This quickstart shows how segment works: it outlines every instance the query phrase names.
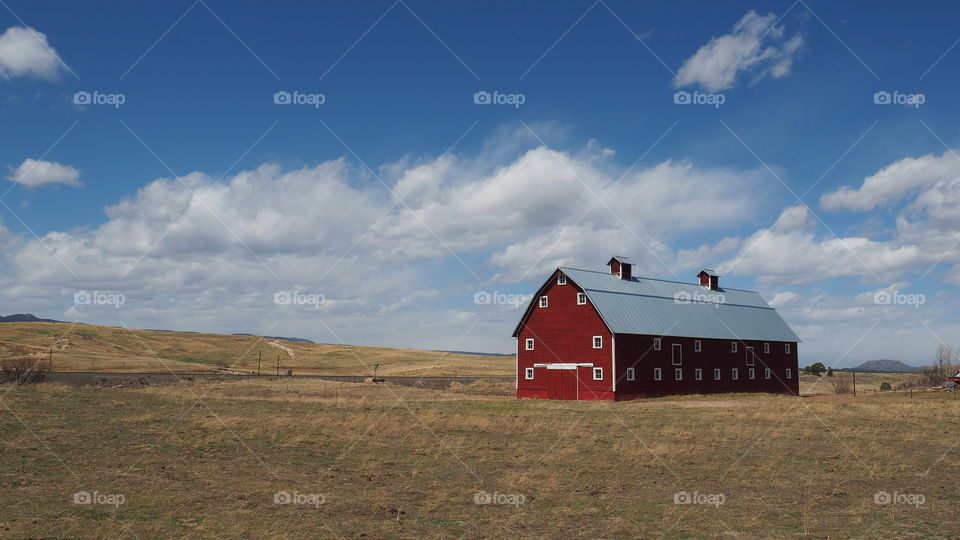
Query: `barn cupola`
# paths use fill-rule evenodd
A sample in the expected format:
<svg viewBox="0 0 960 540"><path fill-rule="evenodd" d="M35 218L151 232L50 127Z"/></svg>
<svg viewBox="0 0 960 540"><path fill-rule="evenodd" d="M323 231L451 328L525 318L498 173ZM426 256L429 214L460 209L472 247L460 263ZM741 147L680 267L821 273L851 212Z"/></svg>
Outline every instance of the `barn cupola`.
<svg viewBox="0 0 960 540"><path fill-rule="evenodd" d="M610 268L610 273L616 275L622 279L629 280L632 278L632 266L634 265L633 261L626 257L618 256L614 256L607 263Z"/></svg>
<svg viewBox="0 0 960 540"><path fill-rule="evenodd" d="M713 269L703 269L698 275L701 286L714 290L719 290L719 279L720 275Z"/></svg>

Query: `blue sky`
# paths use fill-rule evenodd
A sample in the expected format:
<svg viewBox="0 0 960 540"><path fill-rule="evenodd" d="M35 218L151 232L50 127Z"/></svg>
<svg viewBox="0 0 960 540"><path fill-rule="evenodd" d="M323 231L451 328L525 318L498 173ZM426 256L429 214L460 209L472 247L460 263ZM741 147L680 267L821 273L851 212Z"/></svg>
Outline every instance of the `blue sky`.
<svg viewBox="0 0 960 540"><path fill-rule="evenodd" d="M960 158L953 153L958 141L956 8L940 3L850 5L828 2L738 2L690 4L617 2L431 3L414 1L324 5L209 1L75 4L8 1L0 13L0 163L5 169L0 201L0 297L6 312L29 311L55 318L144 327L296 335L321 341L511 352L515 306L474 304L477 291L528 294L559 264L599 269L613 252L634 257L642 274L688 282L703 265L720 268L727 286L760 290L802 336L801 359L845 366L884 356L921 364L957 333L955 302L960 281ZM123 305L76 304L78 290L123 295ZM274 293L295 290L324 303L277 306ZM275 104L277 91L322 96L323 104ZM520 105L474 103L480 91L518 97ZM78 91L95 96L120 96L122 105L74 103ZM676 92L723 104L675 104ZM884 99L922 101L919 105L882 103ZM875 302L881 293L894 293L890 304Z"/></svg>

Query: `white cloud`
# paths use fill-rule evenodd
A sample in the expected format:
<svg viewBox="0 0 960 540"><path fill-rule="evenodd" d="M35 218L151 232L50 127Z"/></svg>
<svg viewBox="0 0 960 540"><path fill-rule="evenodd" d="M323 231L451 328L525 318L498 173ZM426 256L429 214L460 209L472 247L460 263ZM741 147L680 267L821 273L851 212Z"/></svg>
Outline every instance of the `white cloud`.
<svg viewBox="0 0 960 540"><path fill-rule="evenodd" d="M938 182L949 182L956 184L960 177L960 158L953 151L947 151L939 156L928 154L918 158L908 157L897 161L866 178L859 188L843 187L835 191L825 194L821 198L821 206L828 210L841 210L868 211L880 206L899 201L910 193Z"/></svg>
<svg viewBox="0 0 960 540"><path fill-rule="evenodd" d="M55 51L48 43L46 35L28 27L19 27L15 26L7 29L0 37L0 78L7 79L20 76L29 76L44 79L53 80L59 75L62 65Z"/></svg>
<svg viewBox="0 0 960 540"><path fill-rule="evenodd" d="M741 74L751 74L753 83L768 77L777 79L789 74L794 59L804 43L803 38L798 34L787 39L784 26L774 26L776 18L774 14L760 15L752 10L744 15L729 34L713 38L682 64L675 81L675 87L697 84L709 91L721 91L735 87Z"/></svg>
<svg viewBox="0 0 960 540"><path fill-rule="evenodd" d="M49 185L67 185L76 187L82 185L78 180L80 171L74 167L44 160L36 160L28 158L8 176L9 180L29 188L39 187Z"/></svg>

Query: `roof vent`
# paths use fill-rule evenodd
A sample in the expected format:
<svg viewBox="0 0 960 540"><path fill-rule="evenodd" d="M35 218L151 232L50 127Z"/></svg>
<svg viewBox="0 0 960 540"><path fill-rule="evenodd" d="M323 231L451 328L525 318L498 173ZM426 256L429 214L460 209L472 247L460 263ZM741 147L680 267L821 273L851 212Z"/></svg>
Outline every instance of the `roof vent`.
<svg viewBox="0 0 960 540"><path fill-rule="evenodd" d="M720 275L713 269L703 269L698 275L699 281L701 286L714 290L719 290L719 279Z"/></svg>
<svg viewBox="0 0 960 540"><path fill-rule="evenodd" d="M622 279L626 280L630 280L632 276L632 267L634 264L632 260L626 257L620 256L613 256L608 262L610 269L610 273L616 275Z"/></svg>

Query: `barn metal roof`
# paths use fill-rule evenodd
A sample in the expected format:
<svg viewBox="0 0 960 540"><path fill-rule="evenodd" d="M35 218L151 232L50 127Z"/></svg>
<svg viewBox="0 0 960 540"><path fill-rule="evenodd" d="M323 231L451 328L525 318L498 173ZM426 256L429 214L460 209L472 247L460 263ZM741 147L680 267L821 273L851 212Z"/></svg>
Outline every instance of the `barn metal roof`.
<svg viewBox="0 0 960 540"><path fill-rule="evenodd" d="M630 258L622 256L613 256L611 260L615 260L623 264L628 264L632 265L635 264Z"/></svg>
<svg viewBox="0 0 960 540"><path fill-rule="evenodd" d="M767 304L757 292L724 288L714 291L695 284L636 277L627 281L609 273L561 267L560 271L582 288L611 331L615 333L694 337L737 340L799 341L798 337L774 309Z"/></svg>

